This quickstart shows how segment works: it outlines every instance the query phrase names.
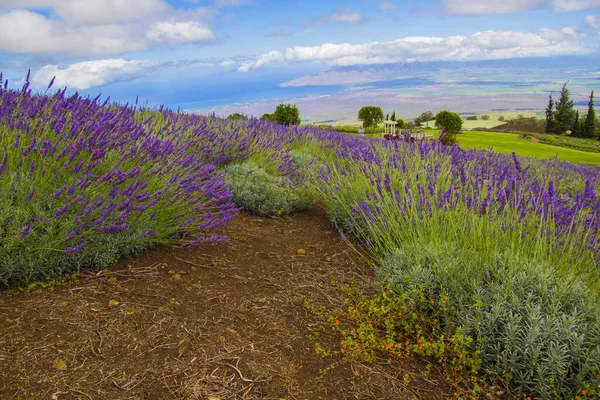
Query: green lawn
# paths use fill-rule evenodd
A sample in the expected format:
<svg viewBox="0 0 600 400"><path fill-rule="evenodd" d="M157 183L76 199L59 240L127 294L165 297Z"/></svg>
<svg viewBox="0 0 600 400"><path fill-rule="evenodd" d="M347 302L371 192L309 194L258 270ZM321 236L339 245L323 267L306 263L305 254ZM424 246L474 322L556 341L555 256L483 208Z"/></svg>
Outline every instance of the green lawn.
<svg viewBox="0 0 600 400"><path fill-rule="evenodd" d="M464 148L477 148L490 149L494 151L506 153L516 152L520 156L527 156L539 158L547 158L554 157L558 154L560 160L578 163L600 165L600 153L587 152L568 148L549 145L541 143L535 143L522 138L517 134L489 132L471 131L467 131L458 135L459 145ZM436 130L436 136L440 133Z"/></svg>
<svg viewBox="0 0 600 400"><path fill-rule="evenodd" d="M464 120L463 123L463 129L470 130L470 129L481 128L494 128L498 126L503 125L505 122L494 120Z"/></svg>
<svg viewBox="0 0 600 400"><path fill-rule="evenodd" d="M543 141L549 141L556 142L559 146L552 145L539 142L533 142L527 138L521 138L520 134L478 131L468 131L458 135L459 145L465 148L481 148L509 154L514 151L520 156L526 156L538 158L551 158L557 155L560 160L578 163L600 165L600 156L597 145L595 140L539 134L528 134ZM340 132L355 134L359 131L359 125L342 125L333 127ZM561 146L589 148L592 152L575 149ZM372 137L379 137L379 132L384 128L374 128L375 133ZM493 124L498 121L479 121L467 121L473 123L481 123L485 122ZM433 132L437 138L440 130L427 129L428 132ZM323 124L322 129L328 126Z"/></svg>
<svg viewBox="0 0 600 400"><path fill-rule="evenodd" d="M523 136L533 137L537 139L542 143L554 146L565 147L586 152L591 152L600 153L600 140L594 139L575 138L575 137L551 134L531 133L522 133Z"/></svg>

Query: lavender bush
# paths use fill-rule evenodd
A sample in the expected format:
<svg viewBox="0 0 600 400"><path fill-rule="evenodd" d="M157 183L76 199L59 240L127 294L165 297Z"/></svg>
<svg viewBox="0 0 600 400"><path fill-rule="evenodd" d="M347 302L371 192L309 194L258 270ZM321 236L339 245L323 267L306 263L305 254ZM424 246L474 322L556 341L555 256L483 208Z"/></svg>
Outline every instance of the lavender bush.
<svg viewBox="0 0 600 400"><path fill-rule="evenodd" d="M296 187L287 177L269 174L263 166L249 160L242 163L231 164L226 167L226 176L225 180L234 194L234 200L237 206L250 213L261 216L289 216L310 209L315 205L316 199L315 193L302 185Z"/></svg>
<svg viewBox="0 0 600 400"><path fill-rule="evenodd" d="M496 373L517 393L524 393L533 398L574 398L585 386L598 387L600 380L597 376L600 359L600 305L590 295L590 291L574 278L561 277L554 273L551 265L537 264L527 259L516 259L508 252L498 255L493 268L479 272L471 272L476 262L450 242L442 249L431 243L419 243L409 250L398 248L385 259L379 272L381 279L387 279L400 292L423 287L430 298L447 299L448 309L440 316L448 332L460 332L473 338L474 350L478 351L486 368Z"/></svg>
<svg viewBox="0 0 600 400"><path fill-rule="evenodd" d="M0 93L0 248L0 283L19 282L50 277L58 273L74 271L82 267L105 267L120 257L160 243L168 242L189 245L205 241L217 241L223 239L210 231L226 224L237 212L222 176L204 154L197 155L178 139L159 127L149 129L150 120L139 123L140 113L129 107L113 106L76 95L68 97L63 89L52 96L33 96L26 85L21 91L7 90L5 86Z"/></svg>
<svg viewBox="0 0 600 400"><path fill-rule="evenodd" d="M400 144L373 143L369 147L358 141L354 147L338 147L338 158L329 158L323 167L314 169L311 181L324 198L334 223L361 246L368 248L382 266L378 276L389 281L400 293L419 286L435 301L447 295L452 306L442 321L449 335L459 331L473 338L473 351L480 350L484 367L503 379L514 391L538 398L573 398L584 389L589 393L598 393L600 364L600 295L598 261L600 203L596 191L600 170L594 167L577 166L552 160L521 160L517 157L481 151L465 151L456 146L450 148L433 143Z"/></svg>
<svg viewBox="0 0 600 400"><path fill-rule="evenodd" d="M52 95L33 95L27 82L22 90L8 90L8 83L0 80L0 248L0 283L5 284L42 279L83 268L101 268L111 264L121 256L138 252L160 243L172 243L190 246L201 242L223 240L213 230L227 224L238 212L232 194L224 180L224 168L248 159L263 165L268 171L262 184L272 188L274 180L286 183L264 200L269 202L285 197L291 205L287 211L280 207L273 208L273 212L286 213L308 207L315 202L306 189L291 190L303 186L303 169L290 152L292 148L315 142L315 137L332 135L311 127L287 127L254 119L234 121L180 113L165 109L152 110L128 105L118 105L77 95L67 96L65 88Z"/></svg>

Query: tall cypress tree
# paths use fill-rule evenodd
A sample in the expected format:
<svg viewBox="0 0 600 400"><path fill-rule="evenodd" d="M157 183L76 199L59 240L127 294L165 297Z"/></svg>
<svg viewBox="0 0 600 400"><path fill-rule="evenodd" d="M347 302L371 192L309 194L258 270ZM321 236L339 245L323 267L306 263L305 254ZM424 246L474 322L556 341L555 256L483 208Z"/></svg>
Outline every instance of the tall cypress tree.
<svg viewBox="0 0 600 400"><path fill-rule="evenodd" d="M553 133L554 131L554 101L551 93L549 96L549 101L548 105L546 109L546 133Z"/></svg>
<svg viewBox="0 0 600 400"><path fill-rule="evenodd" d="M571 130L571 136L576 137L582 137L583 132L580 129L580 124L579 113L580 112L576 111L575 118L573 126Z"/></svg>
<svg viewBox="0 0 600 400"><path fill-rule="evenodd" d="M391 121L396 121L396 115L394 110L391 117Z"/></svg>
<svg viewBox="0 0 600 400"><path fill-rule="evenodd" d="M590 97L588 105L588 110L583 127L583 136L589 138L593 138L596 134L595 127L596 121L596 117L594 107L594 93L592 90Z"/></svg>
<svg viewBox="0 0 600 400"><path fill-rule="evenodd" d="M564 134L573 127L575 114L574 109L574 102L571 98L569 89L566 88L567 82L563 86L559 100L556 104L555 109L555 127L556 133L560 134Z"/></svg>

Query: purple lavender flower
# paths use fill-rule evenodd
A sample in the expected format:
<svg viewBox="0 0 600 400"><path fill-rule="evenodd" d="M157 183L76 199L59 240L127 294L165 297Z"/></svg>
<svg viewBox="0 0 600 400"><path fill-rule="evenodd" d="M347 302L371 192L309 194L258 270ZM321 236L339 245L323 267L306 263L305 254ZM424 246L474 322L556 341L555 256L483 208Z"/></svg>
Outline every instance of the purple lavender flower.
<svg viewBox="0 0 600 400"><path fill-rule="evenodd" d="M20 236L23 237L25 237L29 235L31 229L31 225L29 224L27 224L20 232Z"/></svg>

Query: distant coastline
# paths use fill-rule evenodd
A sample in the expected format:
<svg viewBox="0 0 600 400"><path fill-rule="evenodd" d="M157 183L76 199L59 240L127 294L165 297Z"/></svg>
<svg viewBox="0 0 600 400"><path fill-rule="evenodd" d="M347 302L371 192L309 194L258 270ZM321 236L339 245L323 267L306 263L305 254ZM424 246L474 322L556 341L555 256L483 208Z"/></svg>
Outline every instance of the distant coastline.
<svg viewBox="0 0 600 400"><path fill-rule="evenodd" d="M385 112L395 112L401 118L407 119L414 118L427 109L435 112L446 108L466 116L484 113L507 114L541 115L550 93L557 92L565 81L569 81L569 86L577 109L585 109L590 91L597 87L600 74L597 70L597 59L586 57L578 59L577 66L573 67L574 60L567 60L559 57L549 59L511 60L459 63L427 63L337 68L281 82L269 82L271 89L260 90L255 101L240 101L234 96L223 98L211 105L187 108L191 112L203 114L214 113L224 116L237 112L252 116L259 116L272 110L277 103L284 102L295 103L299 106L303 121L314 123L357 123L356 114L361 106L371 104L381 106Z"/></svg>

